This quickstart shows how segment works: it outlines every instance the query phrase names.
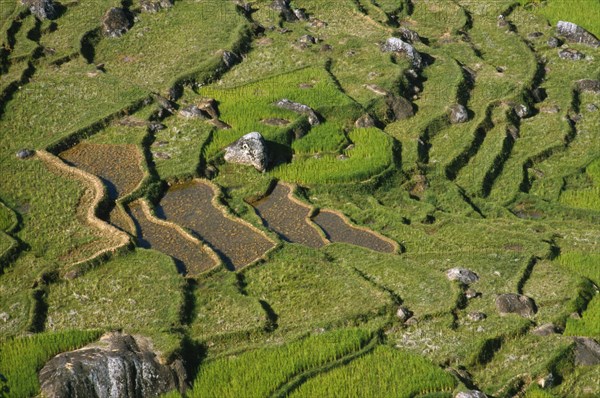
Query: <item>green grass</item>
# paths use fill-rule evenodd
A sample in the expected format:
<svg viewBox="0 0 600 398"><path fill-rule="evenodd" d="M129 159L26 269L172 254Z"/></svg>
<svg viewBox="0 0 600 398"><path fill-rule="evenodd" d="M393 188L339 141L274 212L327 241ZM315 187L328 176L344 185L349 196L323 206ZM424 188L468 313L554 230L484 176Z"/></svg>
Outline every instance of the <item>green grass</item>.
<svg viewBox="0 0 600 398"><path fill-rule="evenodd" d="M81 329L122 329L127 333L145 333L154 338L156 346L168 357L169 353L176 349L179 343L177 335L168 333L170 329L180 326L180 311L183 304L183 279L177 272L173 261L165 255L149 250L138 249L134 252L123 257L118 257L72 281L63 281L53 286L48 297L48 312L46 326L48 330Z"/></svg>
<svg viewBox="0 0 600 398"><path fill-rule="evenodd" d="M600 3L593 0L548 0L543 2L539 0L520 0L521 4L527 7L531 10L544 16L554 25L560 20L572 22L577 24L583 27L600 38L600 23L597 16L600 11Z"/></svg>
<svg viewBox="0 0 600 398"><path fill-rule="evenodd" d="M596 339L600 339L600 329L598 325L600 325L600 297L596 294L587 307L581 319L568 319L566 324L565 335L574 336L587 336Z"/></svg>
<svg viewBox="0 0 600 398"><path fill-rule="evenodd" d="M557 258L558 263L568 271L588 278L596 284L600 284L600 255L592 253L578 252L569 252L563 253Z"/></svg>
<svg viewBox="0 0 600 398"><path fill-rule="evenodd" d="M358 350L365 346L372 336L369 332L358 329L344 329L337 331L314 335L285 345L268 347L214 360L202 365L191 390L186 396L191 397L213 397L268 396L293 377L311 369L321 367L326 364Z"/></svg>
<svg viewBox="0 0 600 398"><path fill-rule="evenodd" d="M572 207L600 211L600 160L596 160L586 168L586 174L591 181L591 187L585 189L575 190L568 190L562 193L560 199L562 203Z"/></svg>
<svg viewBox="0 0 600 398"><path fill-rule="evenodd" d="M456 383L453 377L422 357L384 346L379 346L373 353L352 362L348 365L317 376L309 380L290 395L291 397L342 396L383 397L412 397L418 395L445 392L442 396L450 397Z"/></svg>
<svg viewBox="0 0 600 398"><path fill-rule="evenodd" d="M48 332L31 336L14 338L3 341L0 347L0 375L4 376L5 382L0 376L0 392L6 392L9 397L27 397L39 395L40 387L37 374L44 364L54 356L62 352L77 349L98 338L102 332L96 331L70 330L58 332Z"/></svg>

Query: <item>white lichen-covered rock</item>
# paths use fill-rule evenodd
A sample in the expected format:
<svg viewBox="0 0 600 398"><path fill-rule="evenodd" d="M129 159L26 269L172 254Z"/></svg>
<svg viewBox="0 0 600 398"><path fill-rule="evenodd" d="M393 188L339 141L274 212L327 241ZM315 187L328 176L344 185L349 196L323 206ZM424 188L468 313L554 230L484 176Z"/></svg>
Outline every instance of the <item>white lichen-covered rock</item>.
<svg viewBox="0 0 600 398"><path fill-rule="evenodd" d="M91 344L81 349L60 354L51 359L42 369L39 374L42 396L49 397L96 397L100 398L117 397L127 398L157 396L169 391L183 387L186 375L181 360L170 366L163 364L151 349L151 343L146 339L116 332L104 335L99 342Z"/></svg>
<svg viewBox="0 0 600 398"><path fill-rule="evenodd" d="M446 275L448 279L454 281L458 281L466 285L473 283L479 280L479 278L477 274L470 270L462 268L453 268L446 271Z"/></svg>
<svg viewBox="0 0 600 398"><path fill-rule="evenodd" d="M449 113L449 119L452 124L462 123L467 122L469 118L467 110L463 105L459 104L452 104L454 105L450 106L448 111Z"/></svg>
<svg viewBox="0 0 600 398"><path fill-rule="evenodd" d="M583 28L571 22L563 21L559 21L557 24L557 32L568 40L569 42L585 44L596 48L600 46L600 41L592 34Z"/></svg>
<svg viewBox="0 0 600 398"><path fill-rule="evenodd" d="M265 171L268 165L269 161L268 153L265 141L260 133L256 132L252 132L245 135L226 148L224 158L227 162L246 165L250 165L254 167L259 171Z"/></svg>
<svg viewBox="0 0 600 398"><path fill-rule="evenodd" d="M469 390L467 391L460 392L454 396L456 397L454 398L487 398L486 394L480 391L476 390Z"/></svg>
<svg viewBox="0 0 600 398"><path fill-rule="evenodd" d="M48 19L52 19L56 17L56 9L54 5L53 0L22 0L22 4L29 7L31 13L41 20Z"/></svg>
<svg viewBox="0 0 600 398"><path fill-rule="evenodd" d="M387 39L387 40L381 49L385 52L398 52L405 53L412 62L414 68L419 69L421 68L423 63L421 55L412 45L403 41L401 38L392 37Z"/></svg>

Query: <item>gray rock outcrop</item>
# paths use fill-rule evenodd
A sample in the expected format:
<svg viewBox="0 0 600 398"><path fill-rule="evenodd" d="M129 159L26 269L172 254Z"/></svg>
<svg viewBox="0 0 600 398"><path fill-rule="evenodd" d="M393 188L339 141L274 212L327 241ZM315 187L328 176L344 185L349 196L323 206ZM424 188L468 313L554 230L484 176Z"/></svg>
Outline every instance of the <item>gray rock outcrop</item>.
<svg viewBox="0 0 600 398"><path fill-rule="evenodd" d="M577 61L577 60L581 60L585 58L585 54L584 54L579 51L572 49L568 48L559 51L558 54L561 59Z"/></svg>
<svg viewBox="0 0 600 398"><path fill-rule="evenodd" d="M574 338L575 344L575 364L582 366L592 366L600 364L600 344L591 338L579 337Z"/></svg>
<svg viewBox="0 0 600 398"><path fill-rule="evenodd" d="M227 162L246 165L250 165L262 172L266 170L269 162L269 157L265 141L260 133L256 132L252 132L245 135L226 148L224 158Z"/></svg>
<svg viewBox="0 0 600 398"><path fill-rule="evenodd" d="M411 60L412 64L415 69L419 69L422 67L423 61L420 53L410 44L406 42L399 38L392 37L387 39L385 43L382 45L381 50L384 52L391 52L404 53Z"/></svg>
<svg viewBox="0 0 600 398"><path fill-rule="evenodd" d="M448 112L449 119L452 124L455 124L467 122L469 118L467 110L463 105L459 104L454 104L449 107Z"/></svg>
<svg viewBox="0 0 600 398"><path fill-rule="evenodd" d="M412 104L404 97L392 94L390 94L385 97L385 102L387 106L388 110L388 119L394 121L403 120L413 116L414 112Z"/></svg>
<svg viewBox="0 0 600 398"><path fill-rule="evenodd" d="M151 349L151 343L146 339L116 332L106 334L97 342L78 350L60 354L51 359L42 369L39 374L42 395L46 397L67 397L106 398L110 397L135 398L158 396L166 392L182 387L186 376L181 363L171 366L163 365Z"/></svg>
<svg viewBox="0 0 600 398"><path fill-rule="evenodd" d="M113 7L108 10L104 15L102 19L102 33L107 37L117 38L122 36L124 34L131 28L132 24L127 11L125 9Z"/></svg>
<svg viewBox="0 0 600 398"><path fill-rule="evenodd" d="M356 120L354 124L356 128L366 128L375 126L375 120L367 113L366 113Z"/></svg>
<svg viewBox="0 0 600 398"><path fill-rule="evenodd" d="M312 126L320 124L320 119L317 113L313 109L306 105L291 101L288 99L283 99L276 102L275 105L280 108L290 110L294 112L302 114L307 116L309 124Z"/></svg>
<svg viewBox="0 0 600 398"><path fill-rule="evenodd" d="M583 28L573 23L565 21L559 21L557 24L557 32L562 36L569 42L585 44L596 48L600 46L600 41L592 34Z"/></svg>
<svg viewBox="0 0 600 398"><path fill-rule="evenodd" d="M533 300L527 296L510 293L498 295L495 301L496 307L501 316L511 313L515 313L523 317L531 317L536 313L537 309Z"/></svg>
<svg viewBox="0 0 600 398"><path fill-rule="evenodd" d="M588 92L596 94L600 94L600 80L586 79L581 79L576 82L576 85L579 92Z"/></svg>
<svg viewBox="0 0 600 398"><path fill-rule="evenodd" d="M28 7L31 13L41 20L48 19L52 19L56 17L57 12L53 2L53 0L22 0L22 4Z"/></svg>
<svg viewBox="0 0 600 398"><path fill-rule="evenodd" d="M479 278L477 274L470 270L462 268L453 268L446 271L446 275L449 280L454 281L458 281L466 285L473 283L479 280Z"/></svg>
<svg viewBox="0 0 600 398"><path fill-rule="evenodd" d="M278 12L283 20L287 22L293 22L298 21L298 17L295 13L290 6L290 0L274 0L271 7Z"/></svg>
<svg viewBox="0 0 600 398"><path fill-rule="evenodd" d="M163 9L169 8L173 6L172 0L140 0L141 11L148 13L155 13Z"/></svg>
<svg viewBox="0 0 600 398"><path fill-rule="evenodd" d="M551 36L547 41L547 45L551 48L555 48L561 45L561 43L559 39L555 37Z"/></svg>

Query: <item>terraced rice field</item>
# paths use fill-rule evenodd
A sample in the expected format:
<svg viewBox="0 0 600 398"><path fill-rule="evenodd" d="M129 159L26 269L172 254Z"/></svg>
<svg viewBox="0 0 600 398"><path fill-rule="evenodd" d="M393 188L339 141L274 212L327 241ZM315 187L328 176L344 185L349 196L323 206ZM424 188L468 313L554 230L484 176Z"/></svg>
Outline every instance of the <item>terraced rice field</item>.
<svg viewBox="0 0 600 398"><path fill-rule="evenodd" d="M165 219L176 223L189 229L195 233L221 256L226 264L234 269L238 269L259 259L275 245L262 234L250 226L227 215L224 209L215 206L214 201L217 194L212 186L202 181L197 180L186 184L171 187L162 199L156 213Z"/></svg>
<svg viewBox="0 0 600 398"><path fill-rule="evenodd" d="M180 271L189 276L196 276L216 266L217 262L216 256L212 255L208 251L200 242L194 241L192 237L184 236L184 232L177 230L175 226L164 222L149 215L147 205L136 202L129 206L130 215L132 216L136 230L135 236L137 237L139 246L158 250L170 256L175 260ZM143 206L147 206L145 210Z"/></svg>
<svg viewBox="0 0 600 398"><path fill-rule="evenodd" d="M308 217L310 213L310 208L289 197L292 191L289 186L278 183L268 196L253 204L258 214L265 222L265 226L273 230L283 239L289 242L298 243L314 248L322 247L325 243L323 238L313 225L309 224Z"/></svg>
<svg viewBox="0 0 600 398"><path fill-rule="evenodd" d="M395 245L389 241L378 236L374 233L351 225L341 216L335 212L330 210L320 210L318 214L313 217L314 222L321 227L330 241L335 242L341 242L351 244L368 248L375 251L390 253L394 253L396 249Z"/></svg>
<svg viewBox="0 0 600 398"><path fill-rule="evenodd" d="M100 177L105 184L110 198L115 200L133 191L142 180L144 176L143 171L140 166L142 159L135 145L118 145L96 144L81 143L61 153L60 157L75 166L83 170Z"/></svg>

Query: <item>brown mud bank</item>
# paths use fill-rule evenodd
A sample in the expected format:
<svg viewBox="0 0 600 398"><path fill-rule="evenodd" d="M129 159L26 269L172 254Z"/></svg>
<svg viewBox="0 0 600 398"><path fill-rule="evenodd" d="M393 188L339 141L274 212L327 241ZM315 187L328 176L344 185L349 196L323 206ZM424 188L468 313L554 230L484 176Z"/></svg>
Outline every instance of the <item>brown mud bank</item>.
<svg viewBox="0 0 600 398"><path fill-rule="evenodd" d="M257 260L275 246L275 242L268 238L263 232L246 222L229 215L224 207L217 202L217 190L209 183L198 179L187 183L171 187L162 199L157 209L157 216L187 228L194 232L216 252L220 255L228 268L233 269L238 269Z"/></svg>

